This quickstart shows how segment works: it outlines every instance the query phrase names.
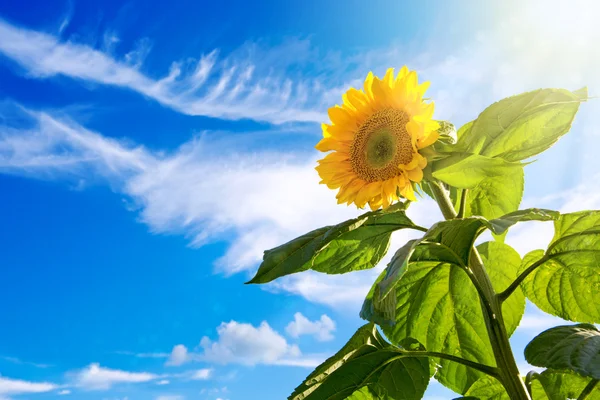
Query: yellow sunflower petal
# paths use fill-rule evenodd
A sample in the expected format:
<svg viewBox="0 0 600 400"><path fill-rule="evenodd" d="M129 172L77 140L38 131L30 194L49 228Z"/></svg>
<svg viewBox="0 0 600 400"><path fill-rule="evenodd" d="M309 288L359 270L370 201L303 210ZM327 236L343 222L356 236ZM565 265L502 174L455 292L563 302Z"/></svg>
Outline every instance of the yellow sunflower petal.
<svg viewBox="0 0 600 400"><path fill-rule="evenodd" d="M373 198L376 194L380 192L381 188L381 182L373 182L367 184L361 188L359 192L357 193L355 201L357 206L360 208L362 208L366 205L369 200Z"/></svg>
<svg viewBox="0 0 600 400"><path fill-rule="evenodd" d="M372 211L374 211L378 209L382 206L382 200L380 194L369 201L369 205Z"/></svg>
<svg viewBox="0 0 600 400"><path fill-rule="evenodd" d="M333 151L331 150L349 152L351 144L351 141L344 141L333 139L335 138L327 137L320 140L315 147L318 150L324 152Z"/></svg>
<svg viewBox="0 0 600 400"><path fill-rule="evenodd" d="M349 203L353 202L355 198L357 193L366 183L360 179L356 179L351 182L345 186L341 188L341 189L337 196L336 196L338 200L338 204L344 203L348 202Z"/></svg>
<svg viewBox="0 0 600 400"><path fill-rule="evenodd" d="M391 88L393 83L394 77L394 68L388 68L386 71L386 73L383 79L383 83L388 87Z"/></svg>
<svg viewBox="0 0 600 400"><path fill-rule="evenodd" d="M437 131L433 131L429 133L429 134L422 138L417 141L417 147L420 149L427 147L436 142L439 137L439 133Z"/></svg>
<svg viewBox="0 0 600 400"><path fill-rule="evenodd" d="M408 178L412 181L415 182L420 182L423 178L423 173L422 169L421 169L417 167L417 168L407 171Z"/></svg>
<svg viewBox="0 0 600 400"><path fill-rule="evenodd" d="M407 199L411 201L416 201L416 196L415 198L414 190L411 184L407 184L401 190L401 195Z"/></svg>
<svg viewBox="0 0 600 400"><path fill-rule="evenodd" d="M329 117L334 125L345 125L352 124L353 122L352 118L348 111L341 107L336 105L336 106L329 108L328 113Z"/></svg>
<svg viewBox="0 0 600 400"><path fill-rule="evenodd" d="M373 94L371 90L372 83L374 79L374 76L372 72L369 72L365 80L364 85L364 91L368 98L372 99L373 98Z"/></svg>
<svg viewBox="0 0 600 400"><path fill-rule="evenodd" d="M398 73L397 78L396 76L396 81L398 82L408 75L409 71L407 67L408 66L403 66L399 72Z"/></svg>

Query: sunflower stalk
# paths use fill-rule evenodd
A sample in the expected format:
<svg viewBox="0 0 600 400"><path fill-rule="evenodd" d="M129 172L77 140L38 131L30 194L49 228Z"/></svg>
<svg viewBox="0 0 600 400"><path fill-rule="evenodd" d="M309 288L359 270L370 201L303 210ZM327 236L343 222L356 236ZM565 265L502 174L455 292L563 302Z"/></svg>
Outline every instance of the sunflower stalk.
<svg viewBox="0 0 600 400"><path fill-rule="evenodd" d="M530 395L521 377L508 337L506 330L501 306L501 302L493 287L489 276L486 271L477 248L472 247L469 266L476 279L471 282L479 285L478 291L489 339L491 343L499 373L498 377L511 399L520 400L531 400ZM458 216L447 191L436 181L432 185L439 208L446 219L452 219ZM466 196L465 190L463 191L463 200ZM464 206L461 199L461 210Z"/></svg>

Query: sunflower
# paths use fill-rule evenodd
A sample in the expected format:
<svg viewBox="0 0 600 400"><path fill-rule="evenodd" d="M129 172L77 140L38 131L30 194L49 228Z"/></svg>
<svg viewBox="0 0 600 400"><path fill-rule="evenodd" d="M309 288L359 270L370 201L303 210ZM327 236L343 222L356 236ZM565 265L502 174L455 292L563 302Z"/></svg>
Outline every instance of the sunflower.
<svg viewBox="0 0 600 400"><path fill-rule="evenodd" d="M428 160L418 152L438 139L438 123L432 120L434 104L423 101L423 96L429 85L429 81L419 85L416 72L408 70L405 65L394 78L394 68L388 69L383 79L379 79L370 72L365 80L363 91L351 88L343 95L343 104L327 110L332 124L322 124L323 138L315 147L322 152L331 152L318 162L317 170L324 184L333 189L340 189L337 195L338 203L354 203L361 209L368 203L372 210L388 207L400 197L415 201L414 184L421 181Z"/></svg>

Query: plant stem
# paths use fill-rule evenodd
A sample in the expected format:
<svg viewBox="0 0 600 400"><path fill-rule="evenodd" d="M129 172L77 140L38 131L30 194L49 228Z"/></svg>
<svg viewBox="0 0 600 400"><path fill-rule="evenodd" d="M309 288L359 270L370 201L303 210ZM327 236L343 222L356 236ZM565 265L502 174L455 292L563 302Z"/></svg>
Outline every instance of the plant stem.
<svg viewBox="0 0 600 400"><path fill-rule="evenodd" d="M475 278L472 283L480 286L478 290L486 326L499 373L498 379L503 384L511 400L531 400L530 396L520 375L509 341L502 315L501 305L477 250L474 246L471 251L470 266ZM432 190L444 217L448 219L456 218L457 214L446 190L437 182L431 184Z"/></svg>
<svg viewBox="0 0 600 400"><path fill-rule="evenodd" d="M539 375L538 373L534 371L530 371L526 376L525 381L525 385L530 396L531 397L533 397L532 392L532 387L531 387L533 379Z"/></svg>
<svg viewBox="0 0 600 400"><path fill-rule="evenodd" d="M592 392L599 381L598 379L592 379L586 386L582 392L578 397L577 400L585 400L590 393Z"/></svg>
<svg viewBox="0 0 600 400"><path fill-rule="evenodd" d="M422 351L411 351L402 349L400 352L408 357L434 357L444 359L458 363L477 370L491 376L498 378L499 376L499 372L497 368L468 360L455 356L443 353L438 352Z"/></svg>
<svg viewBox="0 0 600 400"><path fill-rule="evenodd" d="M443 215L446 220L457 218L457 214L454 208L454 206L445 188L438 182L430 182L430 187Z"/></svg>
<svg viewBox="0 0 600 400"><path fill-rule="evenodd" d="M545 256L531 265L515 279L508 288L507 288L502 292L497 295L498 298L501 303L507 299L519 286L522 281L531 273L542 264L549 259Z"/></svg>
<svg viewBox="0 0 600 400"><path fill-rule="evenodd" d="M461 192L461 196L460 207L458 213L457 218L464 218L465 212L466 204L468 193L468 189L463 189Z"/></svg>

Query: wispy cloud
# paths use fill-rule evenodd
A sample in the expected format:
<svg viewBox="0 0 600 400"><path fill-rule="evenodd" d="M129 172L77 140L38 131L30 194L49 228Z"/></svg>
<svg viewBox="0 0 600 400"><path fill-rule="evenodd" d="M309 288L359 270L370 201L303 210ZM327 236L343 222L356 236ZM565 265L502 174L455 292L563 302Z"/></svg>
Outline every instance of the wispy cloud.
<svg viewBox="0 0 600 400"><path fill-rule="evenodd" d="M83 44L66 41L52 35L13 25L0 19L0 52L17 63L32 76L46 78L58 75L131 89L164 105L185 114L206 116L227 119L240 119L247 118L275 123L294 121L318 122L324 120L325 114L315 101L324 95L324 88L312 79L292 81L281 70L277 76L267 72L262 76L255 76L256 70L262 65L266 67L271 58L281 68L284 57L276 57L287 51L287 59L291 61L291 55L298 50L297 41L292 41L287 47L271 50L265 56L256 55L262 49L250 43L239 52L220 58L217 50L209 52L193 62L187 61L173 62L168 74L160 79L154 79L141 71L142 61L149 50L148 41L139 42L138 47L125 55L120 61L109 54L116 37L109 31L105 36L105 52ZM257 57L249 60L250 53Z"/></svg>
<svg viewBox="0 0 600 400"><path fill-rule="evenodd" d="M4 377L0 376L0 396L17 395L22 394L43 393L52 391L60 387L56 384L48 382L35 382Z"/></svg>
<svg viewBox="0 0 600 400"><path fill-rule="evenodd" d="M184 400L185 398L184 396L180 395L160 395L156 397L155 400Z"/></svg>
<svg viewBox="0 0 600 400"><path fill-rule="evenodd" d="M21 359L16 357L4 356L0 356L0 360L3 360L14 364L23 365L29 365L38 368L48 368L52 366L53 365L48 364L38 363L27 361L25 361Z"/></svg>
<svg viewBox="0 0 600 400"><path fill-rule="evenodd" d="M72 372L68 374L71 378L74 385L85 390L107 390L116 384L149 382L158 378L156 374L145 372L133 372L102 367L98 363L93 363L88 366L78 371Z"/></svg>

